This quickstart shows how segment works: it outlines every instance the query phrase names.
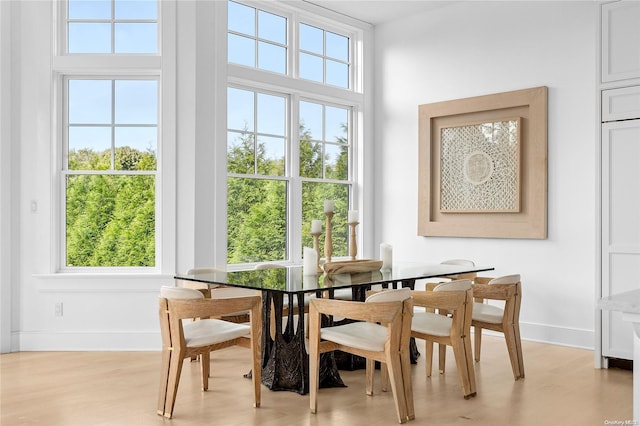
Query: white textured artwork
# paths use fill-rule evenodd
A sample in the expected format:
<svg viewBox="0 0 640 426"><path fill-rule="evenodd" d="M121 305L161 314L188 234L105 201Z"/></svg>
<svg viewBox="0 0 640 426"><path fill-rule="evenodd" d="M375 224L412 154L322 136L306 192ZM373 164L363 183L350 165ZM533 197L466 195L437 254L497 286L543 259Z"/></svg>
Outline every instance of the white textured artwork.
<svg viewBox="0 0 640 426"><path fill-rule="evenodd" d="M441 212L520 212L520 117L502 121L486 122L455 127L442 127L441 132Z"/></svg>

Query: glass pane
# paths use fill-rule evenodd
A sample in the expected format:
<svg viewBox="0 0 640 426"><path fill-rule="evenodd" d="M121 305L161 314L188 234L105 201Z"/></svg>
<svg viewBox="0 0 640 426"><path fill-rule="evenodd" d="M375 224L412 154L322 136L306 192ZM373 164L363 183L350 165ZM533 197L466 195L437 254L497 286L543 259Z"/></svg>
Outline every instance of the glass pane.
<svg viewBox="0 0 640 426"><path fill-rule="evenodd" d="M323 234L320 239L326 234L324 208L324 200L333 200L335 207L332 222L333 257L347 256L348 236L347 214L349 207L348 201L349 191L349 185L343 184L334 184L314 182L303 182L302 187L303 224L302 231L302 247L313 247L312 237L310 234L310 225L312 220L322 220L323 226ZM321 247L320 252L321 258L325 255Z"/></svg>
<svg viewBox="0 0 640 426"><path fill-rule="evenodd" d="M299 74L300 78L319 82L323 82L323 58L303 53L300 53L300 65Z"/></svg>
<svg viewBox="0 0 640 426"><path fill-rule="evenodd" d="M107 23L68 23L68 53L111 53L111 26Z"/></svg>
<svg viewBox="0 0 640 426"><path fill-rule="evenodd" d="M111 0L68 0L68 19L111 19Z"/></svg>
<svg viewBox="0 0 640 426"><path fill-rule="evenodd" d="M343 108L339 108L327 106L325 110L325 140L331 142L348 143L348 110Z"/></svg>
<svg viewBox="0 0 640 426"><path fill-rule="evenodd" d="M228 205L227 224L228 234L227 241L228 247L227 258L228 264L283 260L287 260L286 231L286 217L287 185L285 181L258 179L236 178L228 178Z"/></svg>
<svg viewBox="0 0 640 426"><path fill-rule="evenodd" d="M70 124L111 124L112 80L68 80L68 111Z"/></svg>
<svg viewBox="0 0 640 426"><path fill-rule="evenodd" d="M228 62L252 67L256 67L255 60L255 40L248 38L232 34L228 34Z"/></svg>
<svg viewBox="0 0 640 426"><path fill-rule="evenodd" d="M325 177L328 179L332 179L347 180L348 174L348 147L344 145L325 144Z"/></svg>
<svg viewBox="0 0 640 426"><path fill-rule="evenodd" d="M69 128L68 135L68 170L107 170L111 168L111 127L78 127L74 126Z"/></svg>
<svg viewBox="0 0 640 426"><path fill-rule="evenodd" d="M308 138L304 137L300 141L299 149L300 153L300 176L308 178L322 178L322 143L318 142L311 142Z"/></svg>
<svg viewBox="0 0 640 426"><path fill-rule="evenodd" d="M157 144L157 139L158 131L156 127L116 127L115 132L115 169L122 170L156 170Z"/></svg>
<svg viewBox="0 0 640 426"><path fill-rule="evenodd" d="M257 132L259 133L283 136L285 135L285 122L286 118L285 113L285 98L281 97L259 93L257 96Z"/></svg>
<svg viewBox="0 0 640 426"><path fill-rule="evenodd" d="M326 56L345 62L348 62L349 56L349 38L330 32L326 32Z"/></svg>
<svg viewBox="0 0 640 426"><path fill-rule="evenodd" d="M227 128L230 129L242 131L254 131L254 92L233 88L228 88L227 101L228 106L227 113Z"/></svg>
<svg viewBox="0 0 640 426"><path fill-rule="evenodd" d="M156 20L158 16L158 0L115 0L115 18L118 19Z"/></svg>
<svg viewBox="0 0 640 426"><path fill-rule="evenodd" d="M229 173L251 174L255 174L254 135L251 133L246 133L232 132L228 132L227 151L227 169Z"/></svg>
<svg viewBox="0 0 640 426"><path fill-rule="evenodd" d="M157 53L158 49L157 24L153 23L115 23L115 53Z"/></svg>
<svg viewBox="0 0 640 426"><path fill-rule="evenodd" d="M273 137L259 136L257 150L258 148L257 161L258 174L274 176L283 176L285 171L285 139Z"/></svg>
<svg viewBox="0 0 640 426"><path fill-rule="evenodd" d="M319 55L323 55L324 51L323 46L324 44L323 39L323 35L324 31L318 28L304 24L300 24L299 28L300 30L300 49L303 50L315 53Z"/></svg>
<svg viewBox="0 0 640 426"><path fill-rule="evenodd" d="M322 105L319 104L301 101L299 105L300 123L300 129L301 139L304 138L319 140L323 140L322 121Z"/></svg>
<svg viewBox="0 0 640 426"><path fill-rule="evenodd" d="M344 88L349 88L349 72L348 65L343 63L327 60L326 65L326 83L332 85Z"/></svg>
<svg viewBox="0 0 640 426"><path fill-rule="evenodd" d="M286 25L287 21L284 17L276 15L264 11L258 10L258 34L259 38L275 42L281 44L286 44Z"/></svg>
<svg viewBox="0 0 640 426"><path fill-rule="evenodd" d="M281 74L286 74L286 48L263 42L258 42L258 68L263 70L275 72Z"/></svg>
<svg viewBox="0 0 640 426"><path fill-rule="evenodd" d="M255 36L255 9L241 4L230 1L228 4L228 30L252 36Z"/></svg>
<svg viewBox="0 0 640 426"><path fill-rule="evenodd" d="M120 124L158 124L158 86L157 81L141 80L117 80L115 83L115 123Z"/></svg>
<svg viewBox="0 0 640 426"><path fill-rule="evenodd" d="M155 265L155 176L120 176L82 175L67 177L66 186L66 265L78 267L94 266L147 267Z"/></svg>

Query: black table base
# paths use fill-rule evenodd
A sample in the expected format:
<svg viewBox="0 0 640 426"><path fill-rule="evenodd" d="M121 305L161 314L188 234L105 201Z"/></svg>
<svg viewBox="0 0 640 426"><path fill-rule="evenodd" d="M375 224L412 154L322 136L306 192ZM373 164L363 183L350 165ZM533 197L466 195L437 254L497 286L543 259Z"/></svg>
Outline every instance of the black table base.
<svg viewBox="0 0 640 426"><path fill-rule="evenodd" d="M291 297L288 304L286 327L283 332L283 297L282 293L263 291L262 360L262 383L272 391L292 391L303 395L309 392L309 358L305 347L304 294L298 294L296 305ZM319 370L319 384L320 388L337 387L346 387L339 375L333 352L321 354ZM275 325L274 339L271 336L271 310L273 306ZM294 308L297 304L299 308L297 326L294 328Z"/></svg>

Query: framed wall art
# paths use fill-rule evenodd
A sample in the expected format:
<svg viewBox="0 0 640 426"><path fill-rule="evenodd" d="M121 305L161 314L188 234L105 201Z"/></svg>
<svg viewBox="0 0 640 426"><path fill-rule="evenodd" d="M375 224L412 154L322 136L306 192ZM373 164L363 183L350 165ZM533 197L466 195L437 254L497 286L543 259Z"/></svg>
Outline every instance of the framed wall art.
<svg viewBox="0 0 640 426"><path fill-rule="evenodd" d="M538 87L516 91L428 104L419 106L419 131L418 234L425 236L481 237L498 238L547 238L547 87Z"/></svg>

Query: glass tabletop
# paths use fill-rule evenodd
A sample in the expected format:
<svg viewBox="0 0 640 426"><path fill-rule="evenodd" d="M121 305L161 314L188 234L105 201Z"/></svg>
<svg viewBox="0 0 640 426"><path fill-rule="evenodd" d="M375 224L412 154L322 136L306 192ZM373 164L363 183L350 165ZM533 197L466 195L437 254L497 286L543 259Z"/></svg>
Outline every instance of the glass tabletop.
<svg viewBox="0 0 640 426"><path fill-rule="evenodd" d="M442 264L434 264L414 262L401 262L393 264L392 269L363 272L331 274L304 275L302 266L226 272L222 271L189 275L176 275L175 279L185 280L217 285L224 285L259 290L273 291L291 294L300 293L310 293L315 291L380 284L386 284L401 281L422 279L493 270L493 267L485 267Z"/></svg>

